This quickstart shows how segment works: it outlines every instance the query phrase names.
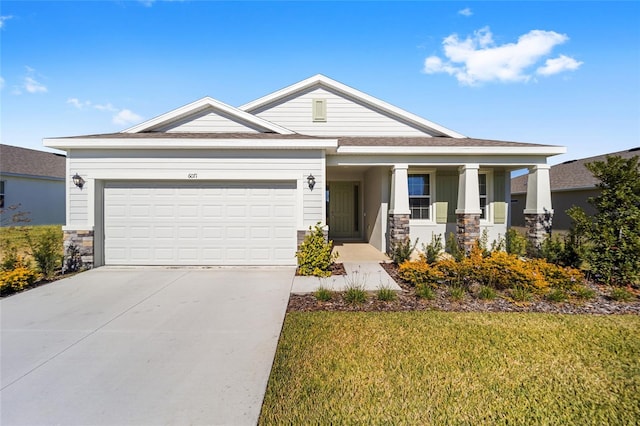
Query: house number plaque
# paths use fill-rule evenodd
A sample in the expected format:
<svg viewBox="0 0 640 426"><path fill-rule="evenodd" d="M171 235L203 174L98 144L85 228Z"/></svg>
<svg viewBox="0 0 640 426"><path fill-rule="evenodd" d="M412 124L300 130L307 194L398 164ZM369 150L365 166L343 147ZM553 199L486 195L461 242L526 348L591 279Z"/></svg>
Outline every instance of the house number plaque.
<svg viewBox="0 0 640 426"><path fill-rule="evenodd" d="M188 179L197 179L198 177L197 173L189 173L188 175Z"/></svg>

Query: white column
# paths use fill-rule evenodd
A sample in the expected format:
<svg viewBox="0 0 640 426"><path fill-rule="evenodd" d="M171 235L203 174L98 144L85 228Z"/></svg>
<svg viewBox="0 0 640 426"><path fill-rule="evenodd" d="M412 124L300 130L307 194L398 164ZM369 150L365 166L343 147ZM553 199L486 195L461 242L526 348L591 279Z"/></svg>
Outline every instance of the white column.
<svg viewBox="0 0 640 426"><path fill-rule="evenodd" d="M399 215L400 214L410 214L409 203L408 178L408 164L396 164L393 168L391 184L390 205L389 214Z"/></svg>
<svg viewBox="0 0 640 426"><path fill-rule="evenodd" d="M479 187L478 176L479 164L465 164L459 168L459 177L458 200L456 214L480 214L481 212L480 206Z"/></svg>
<svg viewBox="0 0 640 426"><path fill-rule="evenodd" d="M527 186L526 207L524 211L525 214L536 214L553 213L551 201L551 196L549 170L550 166L546 164L541 164L529 168Z"/></svg>

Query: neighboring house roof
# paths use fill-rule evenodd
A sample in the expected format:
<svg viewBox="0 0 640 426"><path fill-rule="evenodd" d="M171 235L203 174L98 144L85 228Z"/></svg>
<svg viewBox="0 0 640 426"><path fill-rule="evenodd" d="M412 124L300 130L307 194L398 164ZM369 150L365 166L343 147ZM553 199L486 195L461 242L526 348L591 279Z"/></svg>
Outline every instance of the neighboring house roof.
<svg viewBox="0 0 640 426"><path fill-rule="evenodd" d="M65 178L65 174L66 167L65 162L66 158L64 154L59 154L41 151L8 145L0 144L0 172L3 174L46 177Z"/></svg>
<svg viewBox="0 0 640 426"><path fill-rule="evenodd" d="M586 163L591 163L597 161L605 161L607 156L619 156L625 158L629 158L640 155L640 146L627 150L575 160L570 160L554 166L550 167L550 182L552 191L574 190L581 189L593 189L599 182L585 166ZM526 193L527 185L527 174L512 179L511 184L511 193L514 194Z"/></svg>
<svg viewBox="0 0 640 426"><path fill-rule="evenodd" d="M436 133L436 136L440 135L455 138L464 138L465 136L459 133L418 116L383 101L351 87L329 78L321 74L318 74L309 78L277 91L241 106L239 109L251 113L255 114L283 100L294 96L302 92L318 87L322 87L335 92L376 109L384 112L401 120L411 123L432 133Z"/></svg>

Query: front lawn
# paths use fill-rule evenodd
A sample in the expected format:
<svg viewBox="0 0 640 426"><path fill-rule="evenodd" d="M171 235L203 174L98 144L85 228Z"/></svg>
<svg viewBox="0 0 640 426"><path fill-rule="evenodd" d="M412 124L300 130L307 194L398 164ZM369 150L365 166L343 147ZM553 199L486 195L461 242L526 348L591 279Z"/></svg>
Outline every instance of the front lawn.
<svg viewBox="0 0 640 426"><path fill-rule="evenodd" d="M640 317L633 315L610 316L503 313L426 312L290 312L285 321L261 413L260 424L634 424L640 416Z"/></svg>

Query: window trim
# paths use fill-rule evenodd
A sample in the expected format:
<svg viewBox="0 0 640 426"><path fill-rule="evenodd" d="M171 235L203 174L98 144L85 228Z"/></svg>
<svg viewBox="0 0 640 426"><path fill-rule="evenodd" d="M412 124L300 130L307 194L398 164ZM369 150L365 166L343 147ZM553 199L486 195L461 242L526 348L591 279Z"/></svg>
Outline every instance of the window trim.
<svg viewBox="0 0 640 426"><path fill-rule="evenodd" d="M480 217L481 223L493 223L493 205L494 198L493 189L494 183L493 174L493 170L485 169L480 169L478 172L478 177L480 177L480 175L484 175L486 180L486 194L484 197L486 198L485 213L485 218ZM482 195L480 195L479 203L482 198ZM478 185L480 184L479 179L478 180Z"/></svg>
<svg viewBox="0 0 640 426"><path fill-rule="evenodd" d="M431 169L410 169L408 172L407 180L413 175L429 175L429 193L428 197L429 201L428 214L428 218L416 218L412 217L412 213L410 213L410 221L415 221L419 223L424 223L428 222L435 223L435 212L436 190L436 175L435 170ZM410 200L412 196L408 194L409 200L409 206L411 206ZM419 196L422 198L428 198L423 196Z"/></svg>

